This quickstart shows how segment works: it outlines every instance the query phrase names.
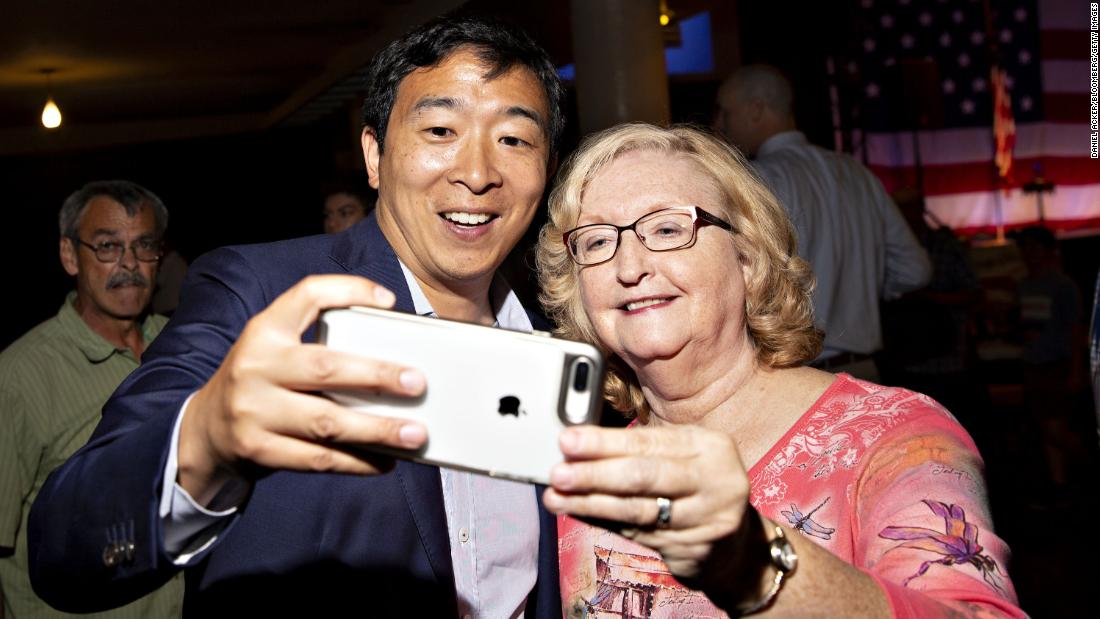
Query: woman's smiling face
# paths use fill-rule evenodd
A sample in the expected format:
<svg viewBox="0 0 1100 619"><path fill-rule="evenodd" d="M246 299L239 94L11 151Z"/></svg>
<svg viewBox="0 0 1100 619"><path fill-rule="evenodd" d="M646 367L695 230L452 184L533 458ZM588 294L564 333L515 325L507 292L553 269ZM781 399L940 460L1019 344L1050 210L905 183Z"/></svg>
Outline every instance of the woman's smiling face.
<svg viewBox="0 0 1100 619"><path fill-rule="evenodd" d="M580 268L579 277L583 305L600 341L637 371L649 361L674 358L686 352L700 361L707 356L735 350L737 338L747 338L744 321L745 284L743 266L730 233L715 226L701 226L693 246L666 252L653 252L645 248L633 232L623 232L615 257L601 264ZM723 194L700 166L684 156L645 150L628 152L606 166L590 182L583 195L578 226L596 223L628 225L648 213L674 206L696 206L726 220Z"/></svg>

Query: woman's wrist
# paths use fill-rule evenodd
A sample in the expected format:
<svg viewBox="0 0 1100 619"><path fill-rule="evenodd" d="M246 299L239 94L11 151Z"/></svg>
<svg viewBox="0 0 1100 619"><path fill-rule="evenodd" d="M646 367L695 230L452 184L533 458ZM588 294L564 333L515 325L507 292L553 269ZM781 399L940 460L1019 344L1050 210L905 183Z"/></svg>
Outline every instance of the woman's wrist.
<svg viewBox="0 0 1100 619"><path fill-rule="evenodd" d="M774 525L749 505L745 513L742 526L725 541L724 547L716 550L715 555L699 576L700 588L717 606L734 616L741 614L741 610L764 598L772 588L777 571L770 559L769 548L770 540L769 531L774 530Z"/></svg>
<svg viewBox="0 0 1100 619"><path fill-rule="evenodd" d="M772 525L775 535L768 544L770 562L775 572L768 589L762 596L753 601L742 604L735 609L736 616L745 616L757 613L770 608L775 601L788 576L794 572L798 563L798 557L780 525Z"/></svg>

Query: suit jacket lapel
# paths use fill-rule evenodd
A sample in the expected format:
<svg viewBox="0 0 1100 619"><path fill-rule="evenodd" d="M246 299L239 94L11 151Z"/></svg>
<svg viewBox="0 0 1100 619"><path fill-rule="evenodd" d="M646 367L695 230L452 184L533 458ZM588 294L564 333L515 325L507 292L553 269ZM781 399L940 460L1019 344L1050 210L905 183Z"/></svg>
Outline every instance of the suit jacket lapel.
<svg viewBox="0 0 1100 619"><path fill-rule="evenodd" d="M396 296L395 311L414 312L414 305L399 261L391 246L382 233L377 223L376 215L373 211L367 218L342 234L334 243L330 257L351 274L363 276L391 290Z"/></svg>
<svg viewBox="0 0 1100 619"><path fill-rule="evenodd" d="M399 479L416 526L435 575L439 582L454 587L454 578L439 468L407 462L399 462L393 474ZM331 257L351 274L361 275L391 290L396 296L395 310L412 313L414 306L405 277L395 253L377 225L376 217L373 212L368 218L347 231L334 244Z"/></svg>
<svg viewBox="0 0 1100 619"><path fill-rule="evenodd" d="M439 469L433 466L401 461L397 466L393 474L397 475L404 491L415 523L429 560L438 582L454 588L454 578L440 473ZM452 594L453 600L458 594Z"/></svg>

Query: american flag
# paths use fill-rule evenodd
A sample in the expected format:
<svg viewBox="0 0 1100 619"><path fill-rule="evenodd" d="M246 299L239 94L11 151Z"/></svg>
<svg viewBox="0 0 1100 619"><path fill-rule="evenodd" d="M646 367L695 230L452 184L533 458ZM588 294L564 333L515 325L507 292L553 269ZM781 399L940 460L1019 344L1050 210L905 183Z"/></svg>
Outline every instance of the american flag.
<svg viewBox="0 0 1100 619"><path fill-rule="evenodd" d="M1039 222L1038 196L1023 189L1040 177L1054 184L1053 192L1042 195L1044 224L1057 230L1100 226L1100 161L1089 158L1089 2L1083 0L855 0L856 28L846 64L859 114L853 125L863 130L853 141L854 148L889 190L923 185L928 210L941 221L963 234L991 230L1000 224L1010 228ZM1003 72L1003 84L1012 112L1002 108L1001 138L1006 141L998 153L994 132L994 102L998 69ZM914 147L910 109L919 115L918 148ZM1011 163L1011 172L1002 178L997 164ZM1013 140L1015 153L1009 161L1005 157Z"/></svg>

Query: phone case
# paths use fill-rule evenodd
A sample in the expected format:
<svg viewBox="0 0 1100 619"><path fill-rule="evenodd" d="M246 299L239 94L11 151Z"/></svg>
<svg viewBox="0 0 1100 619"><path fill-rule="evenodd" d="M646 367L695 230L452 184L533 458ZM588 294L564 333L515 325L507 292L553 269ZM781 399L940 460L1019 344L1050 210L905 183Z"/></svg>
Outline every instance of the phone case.
<svg viewBox="0 0 1100 619"><path fill-rule="evenodd" d="M411 460L533 483L547 483L550 469L563 458L558 445L558 435L565 426L597 422L601 407L604 361L598 350L588 344L550 337L546 334L522 332L370 308L354 308L324 311L319 321L318 340L331 348L418 368L427 378L427 391L417 399L389 396L369 391L330 391L325 393L339 403L372 414L418 420L428 428L428 442L424 448L412 451L380 447L367 448Z"/></svg>

